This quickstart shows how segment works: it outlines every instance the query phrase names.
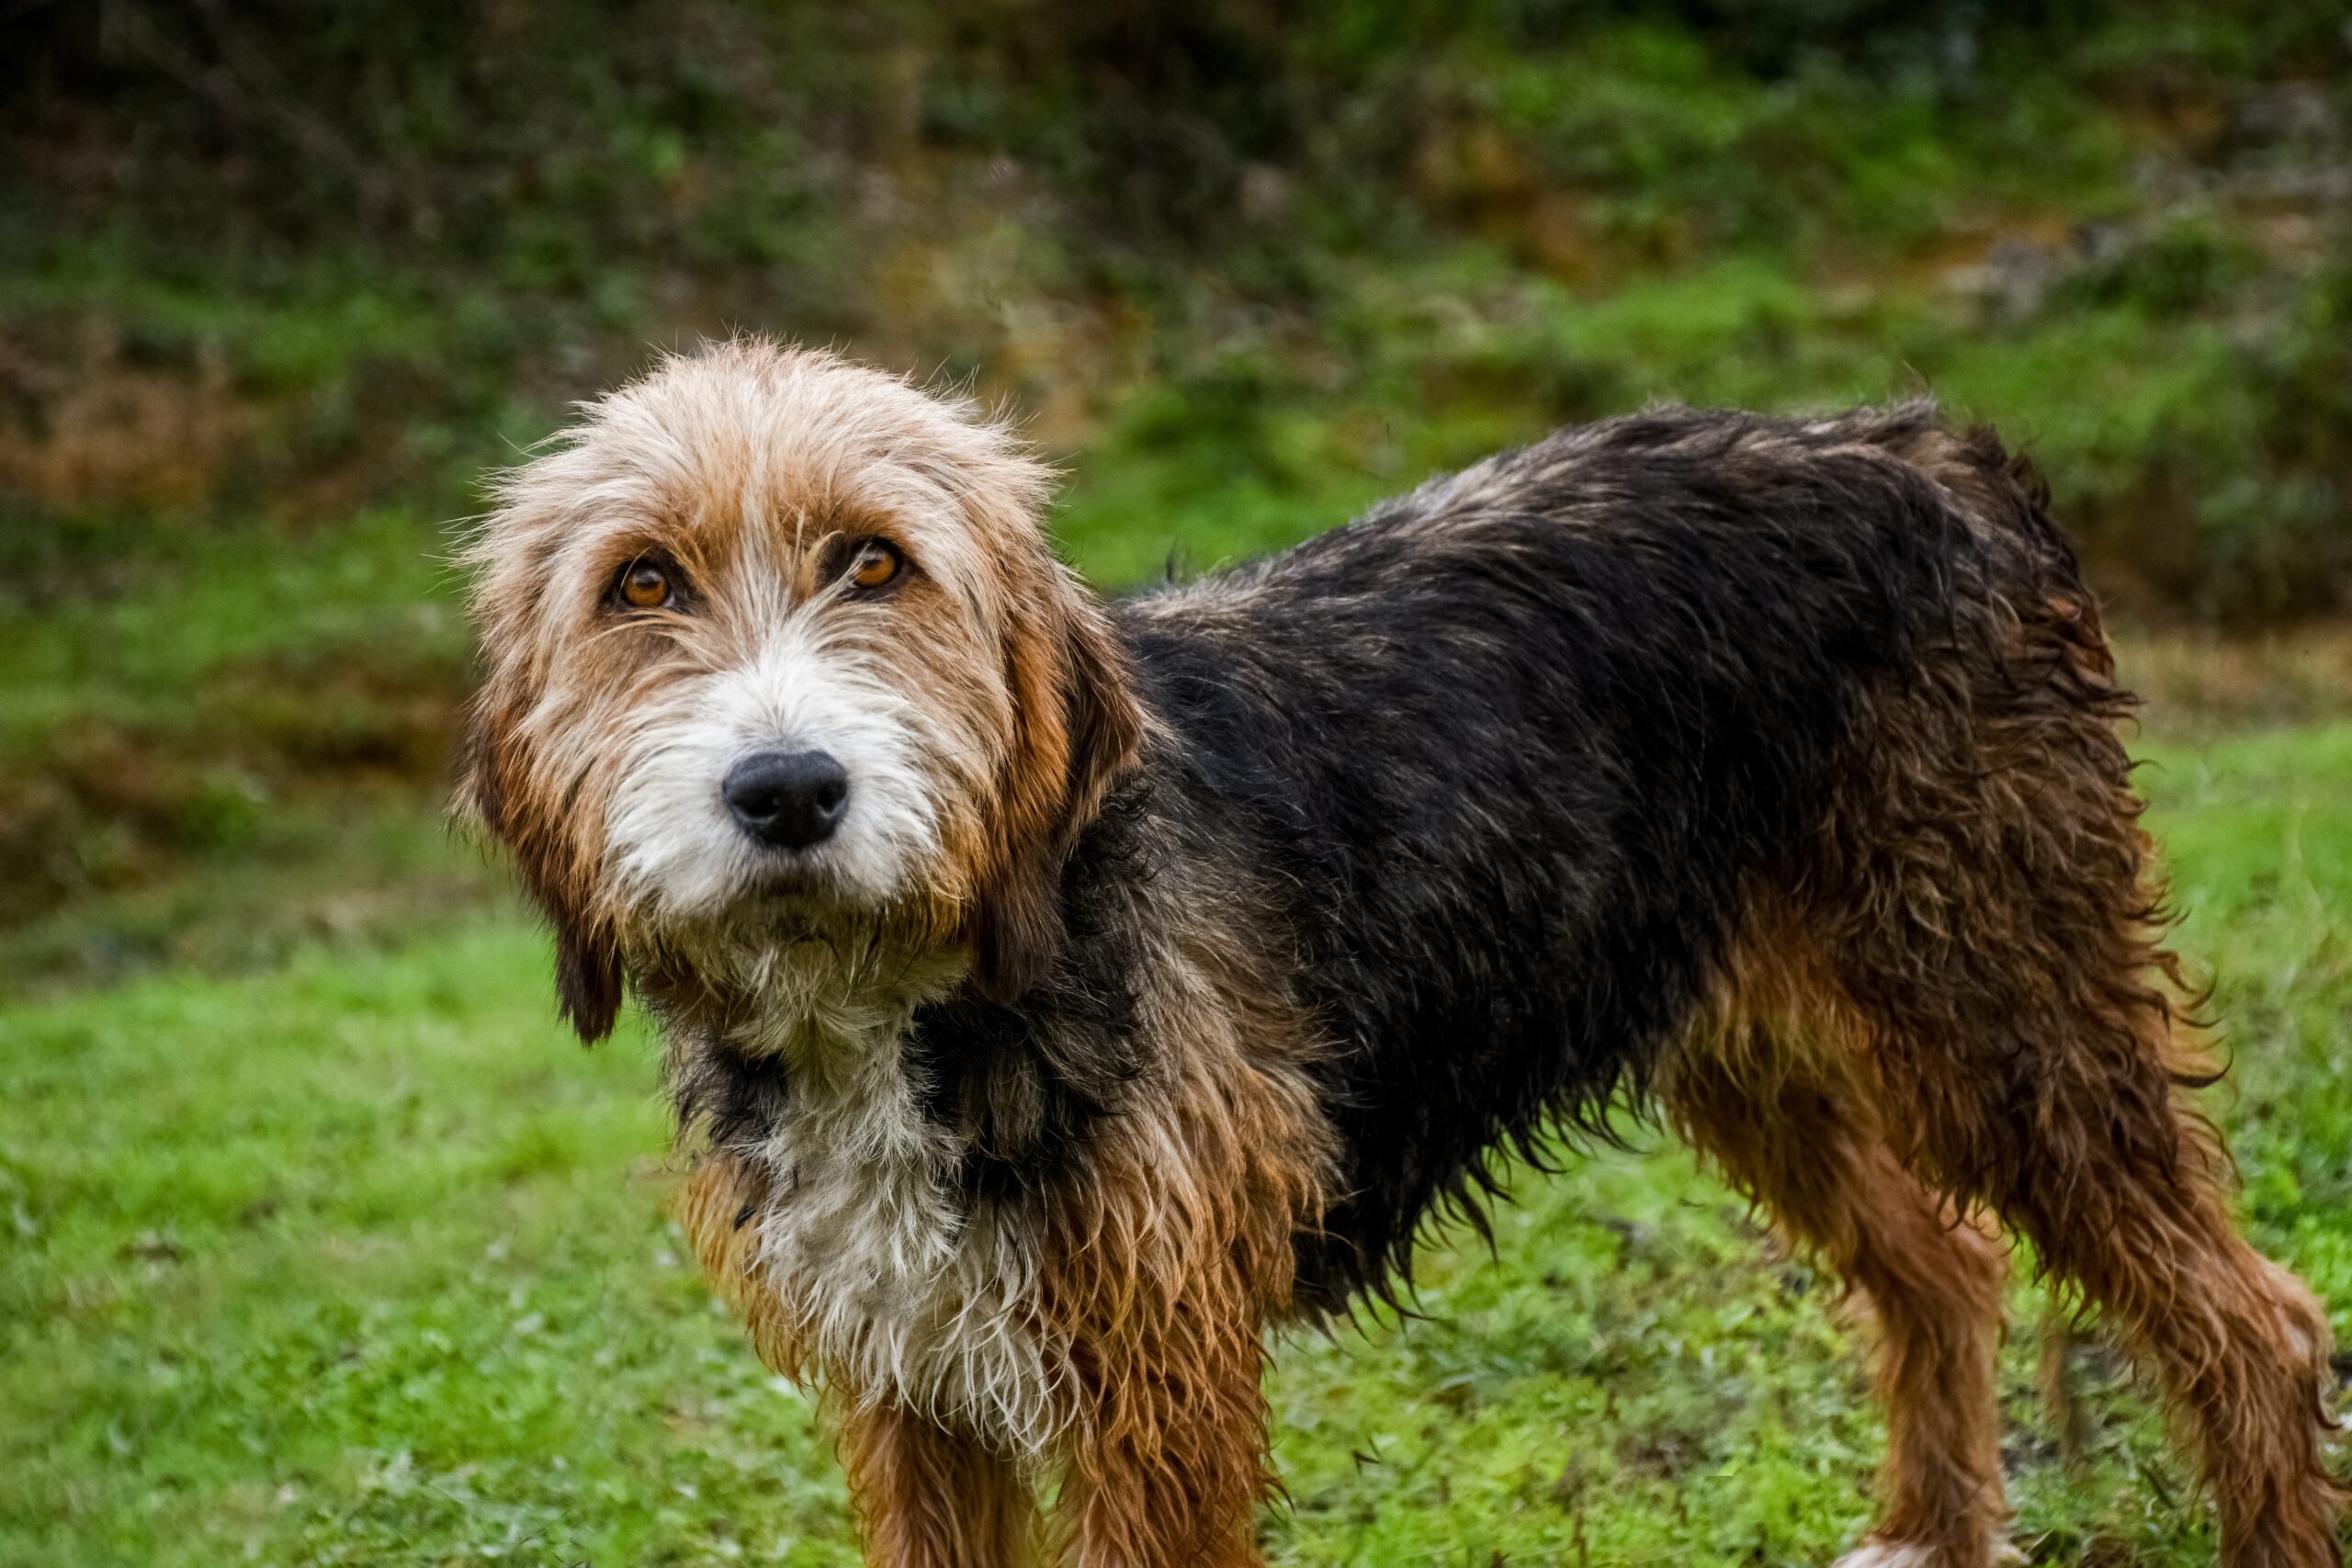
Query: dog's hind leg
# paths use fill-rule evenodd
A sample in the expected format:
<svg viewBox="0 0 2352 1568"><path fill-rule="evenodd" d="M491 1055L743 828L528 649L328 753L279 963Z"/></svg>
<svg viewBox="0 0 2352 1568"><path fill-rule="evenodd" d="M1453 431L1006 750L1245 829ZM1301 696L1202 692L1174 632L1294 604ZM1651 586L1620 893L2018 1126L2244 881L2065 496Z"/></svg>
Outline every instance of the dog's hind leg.
<svg viewBox="0 0 2352 1568"><path fill-rule="evenodd" d="M1823 1016L1771 1021L1736 1016L1692 1039L1671 1061L1659 1088L1677 1129L1768 1213L1792 1246L1838 1274L1876 1328L1876 1382L1889 1419L1881 1517L1870 1541L1844 1561L1857 1568L1982 1568L2007 1556L2007 1508L1999 1461L1995 1373L2007 1264L2007 1250L1906 1171L1883 1142L1873 1100L1824 1036L1839 1032L1838 1021ZM1790 993L1786 972L1770 988Z"/></svg>
<svg viewBox="0 0 2352 1568"><path fill-rule="evenodd" d="M2011 1059L1996 1067L1915 1013L1888 1027L1886 1052L1889 1114L1913 1119L1896 1136L1914 1150L1913 1166L1988 1204L2033 1244L2045 1268L2113 1323L2128 1350L2157 1374L2221 1514L2223 1562L2231 1568L2332 1568L2342 1560L2335 1530L2345 1499L2320 1456L2331 1334L2324 1312L2297 1279L2258 1254L2235 1233L2225 1201L2229 1163L2211 1128L2180 1102L2166 1059L2165 1010L2157 1001L2127 1007L2094 1002L2064 1020L2038 976L2030 988L2004 988L1989 975L1983 983L1986 1011L1963 1039L2005 1038Z"/></svg>
<svg viewBox="0 0 2352 1568"><path fill-rule="evenodd" d="M2158 1378L2220 1514L2223 1562L2231 1568L2335 1568L2345 1494L2322 1463L2330 1325L2308 1290L2238 1236L2229 1213L2230 1162L2213 1128L2187 1103L2184 1087L2212 1076L2176 1033L2177 963L2162 945L2162 914L2123 750L2106 722L2114 705L2095 626L2026 601L2003 666L1972 672L1964 708L1951 707L1949 683L1928 683L1883 718L1870 777L1847 793L1815 888L1840 981L1867 1023L1872 1076L1893 1142L1930 1184L1986 1205L2032 1243L2048 1271L2106 1316L2125 1346Z"/></svg>

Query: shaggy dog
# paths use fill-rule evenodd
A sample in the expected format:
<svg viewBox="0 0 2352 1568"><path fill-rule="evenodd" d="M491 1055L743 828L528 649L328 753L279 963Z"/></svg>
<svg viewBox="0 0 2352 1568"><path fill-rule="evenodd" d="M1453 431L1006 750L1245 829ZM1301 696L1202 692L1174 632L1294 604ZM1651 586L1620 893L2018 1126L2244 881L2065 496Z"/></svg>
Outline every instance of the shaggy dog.
<svg viewBox="0 0 2352 1568"><path fill-rule="evenodd" d="M2330 1329L2313 1297L2233 1231L2224 1151L2182 1095L2203 1071L2179 1037L2155 874L2114 722L2128 705L2071 551L1990 434L1951 433L1921 404L1806 422L1667 409L1564 432L1442 479L1285 553L1106 607L1057 562L1040 531L1047 473L973 407L828 355L742 341L662 363L506 479L473 555L487 673L473 710L461 802L505 844L556 931L560 1006L584 1039L605 1036L631 985L667 1036L666 1075L695 1162L683 1212L704 1264L773 1366L825 1392L875 1562L989 1566L1036 1549L1036 1488L1059 1477L1050 1548L1089 1565L1249 1564L1270 1475L1261 1371L1266 1326L1402 1289L1423 1222L1492 1196L1500 1158L1632 1106L1658 1112L1872 1309L1891 1429L1881 1522L1849 1564L1984 1568L2006 1550L1995 1375L2008 1226L2156 1373L2220 1510L2228 1564L2330 1565L2340 1496L2319 1457Z"/></svg>

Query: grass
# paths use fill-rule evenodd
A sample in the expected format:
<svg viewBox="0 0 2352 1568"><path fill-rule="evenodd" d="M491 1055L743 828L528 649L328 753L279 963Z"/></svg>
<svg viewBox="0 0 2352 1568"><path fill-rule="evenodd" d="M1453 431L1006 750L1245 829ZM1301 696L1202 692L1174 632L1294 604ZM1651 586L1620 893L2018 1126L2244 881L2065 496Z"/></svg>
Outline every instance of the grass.
<svg viewBox="0 0 2352 1568"><path fill-rule="evenodd" d="M0 893L0 992L110 980L164 963L196 963L209 968L274 963L305 934L385 927L393 917L478 901L490 881L446 841L436 809L469 656L442 531L412 511L382 511L302 534L246 523L175 532L151 523L132 545L108 528L50 543L52 559L17 563L36 590L0 612L0 840L17 872Z"/></svg>
<svg viewBox="0 0 2352 1568"><path fill-rule="evenodd" d="M0 1010L0 1563L844 1562L854 1555L841 1485L805 1401L770 1380L696 1280L663 1208L674 1180L645 1034L582 1054L550 1021L544 942L499 905L393 949L310 947L270 972L222 978L183 970ZM1264 1527L1278 1562L1821 1562L1861 1528L1881 1431L1822 1281L1778 1256L1736 1204L1675 1151L1594 1156L1558 1178L1524 1177L1495 1258L1453 1236L1430 1249L1420 1321L1288 1339L1269 1385L1292 1499ZM2217 973L2237 1070L2215 1102L2237 1141L2254 1233L2336 1303L2352 1303L2352 1094L2343 1021L2352 1010L2352 722L2289 723L2144 750L2195 956ZM2032 1388L2033 1335L2009 1345L2003 1385L2021 1536L2041 1562L2112 1565L2211 1562L2211 1533L2143 1401L2103 1353L2080 1367L2096 1433L2086 1473L2064 1474Z"/></svg>

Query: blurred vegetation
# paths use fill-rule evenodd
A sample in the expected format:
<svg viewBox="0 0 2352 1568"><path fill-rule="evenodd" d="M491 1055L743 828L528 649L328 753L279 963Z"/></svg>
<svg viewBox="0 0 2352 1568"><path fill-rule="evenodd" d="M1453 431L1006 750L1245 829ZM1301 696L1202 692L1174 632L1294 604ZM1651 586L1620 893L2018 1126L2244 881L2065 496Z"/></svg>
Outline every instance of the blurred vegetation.
<svg viewBox="0 0 2352 1568"><path fill-rule="evenodd" d="M158 960L269 958L306 934L398 921L482 895L481 874L433 845L432 816L469 651L441 553L477 482L658 347L743 328L845 344L883 363L960 379L1020 411L1071 478L1056 525L1076 561L1111 585L1279 545L1493 446L1657 399L1794 408L1930 391L2035 451L2109 595L2140 616L2246 627L2344 610L2352 570L2352 38L2336 0L2225 10L2187 1L1474 0L752 3L31 0L0 20L0 567L15 588L0 610L0 980L100 977ZM244 884L190 894L174 880L194 866Z"/></svg>

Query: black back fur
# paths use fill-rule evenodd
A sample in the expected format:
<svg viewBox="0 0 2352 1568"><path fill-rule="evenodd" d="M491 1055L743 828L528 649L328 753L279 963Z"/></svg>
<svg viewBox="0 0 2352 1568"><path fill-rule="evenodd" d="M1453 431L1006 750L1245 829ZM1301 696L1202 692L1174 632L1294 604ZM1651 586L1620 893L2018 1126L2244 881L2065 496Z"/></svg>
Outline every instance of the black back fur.
<svg viewBox="0 0 2352 1568"><path fill-rule="evenodd" d="M1475 1217L1501 1148L1533 1154L1562 1126L1597 1129L1621 1093L1638 1098L1661 1051L1690 1020L1751 886L1794 874L1886 693L1917 679L1925 647L1985 637L2007 597L2078 585L2071 555L1987 438L1960 444L1992 518L1903 456L1936 431L1933 411L1918 406L1813 423L1668 410L1569 431L1430 485L1285 553L1119 605L1118 627L1163 735L1074 854L1063 886L1074 938L1056 976L1013 1009L958 1003L928 1013L910 1045L936 1088L935 1111L968 1130L975 1198L1046 1190L1141 1063L1130 1030L1140 946L1125 933L1131 878L1170 877L1172 897L1216 898L1328 1039L1319 1088L1344 1149L1340 1198L1323 1230L1298 1241L1302 1298L1326 1309L1407 1277L1421 1222L1447 1207Z"/></svg>

